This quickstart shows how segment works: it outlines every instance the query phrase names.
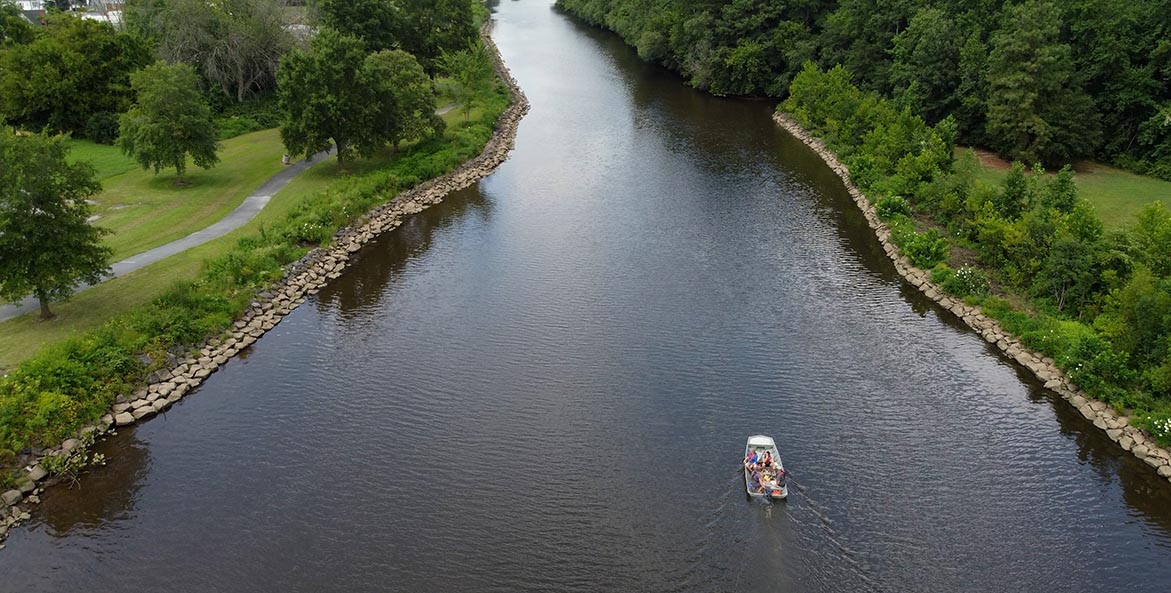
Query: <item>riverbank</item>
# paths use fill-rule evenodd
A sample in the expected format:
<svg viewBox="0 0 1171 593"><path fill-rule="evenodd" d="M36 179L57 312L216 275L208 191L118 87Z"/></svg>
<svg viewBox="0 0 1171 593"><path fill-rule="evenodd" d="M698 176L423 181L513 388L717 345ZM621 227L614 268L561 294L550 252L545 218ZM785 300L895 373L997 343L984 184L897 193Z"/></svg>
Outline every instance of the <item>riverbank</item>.
<svg viewBox="0 0 1171 593"><path fill-rule="evenodd" d="M935 302L955 315L990 343L996 345L1004 355L1030 371L1049 389L1057 393L1123 449L1146 463L1162 477L1171 482L1171 452L1159 446L1150 435L1130 424L1129 418L1116 412L1107 403L1092 399L1076 387L1052 359L1030 351L1019 338L1004 330L996 320L984 314L980 307L972 306L950 296L930 281L930 272L914 266L900 251L891 238L891 230L879 217L874 205L851 180L849 170L824 143L791 118L779 112L773 115L774 121L820 156L842 181L901 276Z"/></svg>
<svg viewBox="0 0 1171 593"><path fill-rule="evenodd" d="M2 493L4 523L0 525L0 538L14 524L29 517L27 505L38 502L41 488L55 481L45 468L45 458L66 458L84 453L77 443L87 435L102 435L116 427L128 426L148 419L177 403L209 376L272 328L330 280L338 277L347 266L353 254L378 235L398 227L404 219L442 201L449 193L468 187L489 174L506 159L512 148L519 122L528 109L527 99L509 72L490 37L490 22L480 31L498 76L511 98L511 103L497 119L495 127L480 153L448 173L416 185L395 198L364 213L349 225L338 230L329 240L286 267L282 278L254 296L245 312L235 320L227 331L208 338L201 344L173 358L174 362L151 373L148 384L127 395L117 395L111 408L95 423L82 427L75 437L67 439L58 446L41 452L38 460L28 463L15 488Z"/></svg>

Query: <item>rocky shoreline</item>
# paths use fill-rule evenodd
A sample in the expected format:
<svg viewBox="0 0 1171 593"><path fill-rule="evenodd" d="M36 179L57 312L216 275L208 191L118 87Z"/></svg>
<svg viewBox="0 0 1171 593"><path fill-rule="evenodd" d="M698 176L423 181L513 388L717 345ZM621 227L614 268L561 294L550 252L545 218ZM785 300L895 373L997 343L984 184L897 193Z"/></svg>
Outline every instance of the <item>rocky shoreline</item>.
<svg viewBox="0 0 1171 593"><path fill-rule="evenodd" d="M211 338L176 361L172 368L151 374L149 385L132 394L118 397L113 406L97 423L84 427L78 435L103 435L113 428L131 425L148 419L166 410L186 396L205 379L257 340L332 279L339 277L357 251L374 238L401 225L405 216L416 214L441 201L451 193L470 186L492 173L507 157L513 148L518 124L530 107L527 99L505 64L490 36L491 24L488 20L480 32L499 77L512 95L512 103L499 118L493 134L480 154L446 175L422 183L398 195L394 200L373 209L352 224L339 230L327 247L319 247L287 267L282 280L256 296L248 310L222 335ZM29 505L38 504L40 492L55 482L39 461L27 467L16 488L0 494L0 542L12 526L30 517ZM76 452L80 439L71 438L54 448L43 452L39 458L68 456Z"/></svg>
<svg viewBox="0 0 1171 593"><path fill-rule="evenodd" d="M947 294L938 286L930 282L930 272L913 266L891 239L891 231L879 218L873 204L851 181L848 168L817 138L808 132L799 124L784 114L776 113L774 117L775 122L809 147L841 178L850 195L861 210L899 274L928 297L954 314L991 344L995 344L1003 354L1030 371L1049 389L1057 393L1123 449L1146 463L1163 478L1171 482L1171 452L1161 447L1148 435L1140 429L1129 424L1129 417L1117 413L1104 402L1094 400L1079 390L1055 364L1053 360L1028 350L1019 339L1001 328L997 321L983 314L979 307L971 306Z"/></svg>

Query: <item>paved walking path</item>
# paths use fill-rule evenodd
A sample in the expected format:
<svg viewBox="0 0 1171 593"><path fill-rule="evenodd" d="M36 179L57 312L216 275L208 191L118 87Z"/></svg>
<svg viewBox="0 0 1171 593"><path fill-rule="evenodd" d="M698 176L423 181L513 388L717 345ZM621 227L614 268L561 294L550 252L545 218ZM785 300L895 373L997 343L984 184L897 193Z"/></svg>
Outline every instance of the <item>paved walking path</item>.
<svg viewBox="0 0 1171 593"><path fill-rule="evenodd" d="M249 196L236 208L223 218L211 225L175 241L162 245L112 264L112 273L102 281L126 274L191 248L223 236L247 223L261 211L275 193L284 187L294 178L322 159L332 155L332 148L287 167L270 178ZM0 305L0 322L34 311L39 311L39 302L33 297L28 297L18 305ZM87 289L92 285L81 285L75 293Z"/></svg>

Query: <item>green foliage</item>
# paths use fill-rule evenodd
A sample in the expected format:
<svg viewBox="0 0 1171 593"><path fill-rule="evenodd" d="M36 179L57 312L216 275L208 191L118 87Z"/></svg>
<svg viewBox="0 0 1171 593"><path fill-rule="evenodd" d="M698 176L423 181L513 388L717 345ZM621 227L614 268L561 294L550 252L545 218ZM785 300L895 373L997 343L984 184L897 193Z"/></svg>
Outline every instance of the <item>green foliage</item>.
<svg viewBox="0 0 1171 593"><path fill-rule="evenodd" d="M1134 418L1135 424L1146 431L1153 436L1159 444L1165 447L1171 446L1171 410L1162 410L1156 413L1140 415Z"/></svg>
<svg viewBox="0 0 1171 593"><path fill-rule="evenodd" d="M309 52L295 51L284 57L279 75L279 100L288 117L281 128L282 139L292 154L312 154L325 149L332 143L336 146L339 164L356 156L371 156L390 142L416 138L441 127L433 119L434 104L430 81L410 55L397 50L366 54L361 40L325 28L314 40Z"/></svg>
<svg viewBox="0 0 1171 593"><path fill-rule="evenodd" d="M319 6L323 25L363 41L367 50L371 52L400 49L414 55L428 73L433 74L439 70L438 61L443 53L466 47L476 39L472 3L467 0L321 0Z"/></svg>
<svg viewBox="0 0 1171 593"><path fill-rule="evenodd" d="M890 220L898 216L904 216L909 217L911 214L911 208L909 203L902 196L884 196L877 201L875 208L876 212L880 219L885 220Z"/></svg>
<svg viewBox="0 0 1171 593"><path fill-rule="evenodd" d="M118 116L112 113L102 112L91 115L86 125L84 133L85 137L96 143L109 145L114 143L118 137L119 127L119 120Z"/></svg>
<svg viewBox="0 0 1171 593"><path fill-rule="evenodd" d="M33 26L23 19L17 5L4 2L0 2L0 49L14 45L29 44L35 37L35 32Z"/></svg>
<svg viewBox="0 0 1171 593"><path fill-rule="evenodd" d="M382 106L382 114L374 121L379 127L378 134L397 147L401 141L418 139L430 134L441 133L445 126L443 120L435 115L436 107L434 84L412 54L399 50L376 52L366 60L370 78L378 81L376 102ZM479 79L491 82L491 68L479 73ZM477 94L467 98L469 102L476 100Z"/></svg>
<svg viewBox="0 0 1171 593"><path fill-rule="evenodd" d="M930 269L946 260L948 249L948 243L941 235L938 230L933 228L921 233L911 230L909 224L896 225L892 237L902 251L914 265L921 268Z"/></svg>
<svg viewBox="0 0 1171 593"><path fill-rule="evenodd" d="M1053 357L1087 393L1121 408L1156 417L1171 410L1171 213L1157 202L1144 210L1134 228L1125 233L1107 233L1090 206L1078 197L1070 168L1048 177L1038 165L1030 172L1016 162L1000 187L987 187L975 180L971 161L946 159L931 146L947 147L950 133L943 122L934 129L880 98L856 88L842 68L823 71L811 64L794 79L790 97L781 107L817 133L847 161L854 182L878 199L876 210L891 228L891 238L917 267L933 268L931 278L948 294L975 301L1029 347ZM956 271L946 265L950 242L935 227L918 233L910 213L933 219L955 234L955 241L978 253L981 267L964 266ZM993 276L999 289L1013 293L1027 310L990 296Z"/></svg>
<svg viewBox="0 0 1171 593"><path fill-rule="evenodd" d="M971 266L962 266L957 271L944 264L939 264L931 271L931 281L940 286L946 293L962 298L988 296L990 289L990 281L986 273L978 268Z"/></svg>
<svg viewBox="0 0 1171 593"><path fill-rule="evenodd" d="M439 58L439 70L450 77L454 84L450 90L451 94L459 104L466 120L474 106L477 98L484 95L495 82L487 74L492 71L492 63L482 44L474 44L460 51L446 52Z"/></svg>
<svg viewBox="0 0 1171 593"><path fill-rule="evenodd" d="M80 435L75 446L69 453L47 456L42 459L40 464L50 475L61 476L76 481L79 474L85 469L94 465L104 465L106 461L104 454L91 452L91 448L95 442L95 432L87 431Z"/></svg>
<svg viewBox="0 0 1171 593"><path fill-rule="evenodd" d="M275 92L241 102L233 101L218 105L211 105L216 114L214 119L216 127L219 132L219 139L224 140L255 131L280 127L284 119L284 115L280 108L277 96ZM214 97L223 97L218 94Z"/></svg>
<svg viewBox="0 0 1171 593"><path fill-rule="evenodd" d="M9 124L37 130L46 128L54 132L84 132L91 117L100 113L120 113L129 106L131 96L129 80L130 73L151 62L150 48L137 38L117 32L108 24L64 14L50 15L48 26L33 40L0 53L0 108Z"/></svg>
<svg viewBox="0 0 1171 593"><path fill-rule="evenodd" d="M992 35L987 78L989 87L987 121L988 137L1000 152L1014 159L1049 164L1062 164L1077 156L1091 153L1100 136L1092 100L1081 88L1081 81L1076 78L1076 66L1070 45L1060 42L1061 14L1054 2L1030 0L1022 4L1008 7L1003 14L1002 28Z"/></svg>
<svg viewBox="0 0 1171 593"><path fill-rule="evenodd" d="M106 412L118 394L128 393L143 383L148 373L166 365L167 353L199 342L230 327L232 321L248 307L255 294L282 275L283 267L304 255L311 244L325 243L338 230L375 205L392 200L402 188L449 172L481 151L489 138L496 121L507 105L508 96L495 89L477 101L486 108L483 116L403 149L386 168L341 179L326 190L308 197L281 221L241 239L231 252L207 262L204 272L195 281L179 283L150 303L106 323L101 328L42 351L0 380L0 462L11 461L14 453L35 445L54 445ZM59 463L68 470L76 462L70 461ZM308 224L315 227L311 233L301 232Z"/></svg>
<svg viewBox="0 0 1171 593"><path fill-rule="evenodd" d="M893 63L891 67L891 82L896 91L909 94L911 102L928 121L941 121L957 108L961 98L957 92L961 82L961 47L963 39L953 19L941 8L925 7L918 10L905 29L893 38Z"/></svg>
<svg viewBox="0 0 1171 593"><path fill-rule="evenodd" d="M992 147L1008 158L1059 166L1090 155L1150 175L1171 179L1171 66L1166 3L1162 0L1054 0L949 2L853 0L833 2L770 2L756 0L557 0L556 6L590 23L614 30L639 51L640 56L678 71L693 85L717 95L740 94L785 97L808 60L823 69L844 66L859 87L892 98L933 124L954 116L957 135L947 140ZM839 115L831 119L845 126L848 111L826 106Z"/></svg>
<svg viewBox="0 0 1171 593"><path fill-rule="evenodd" d="M189 64L221 95L237 102L271 91L275 85L275 72L281 57L295 45L295 38L288 28L286 3L278 0L138 0L130 2L126 12L128 27L137 34L154 42L160 58L168 62Z"/></svg>
<svg viewBox="0 0 1171 593"><path fill-rule="evenodd" d="M48 307L50 301L67 298L79 282L96 283L106 271L110 249L101 244L102 231L87 222L90 211L86 199L100 191L93 168L87 164L67 162L68 148L63 138L43 135L16 136L0 134L0 204L0 297L16 302L32 294L40 301L43 319L53 316Z"/></svg>
<svg viewBox="0 0 1171 593"><path fill-rule="evenodd" d="M209 107L197 88L198 80L193 68L184 64L169 65L159 62L131 75L132 86L137 95L135 104L121 117L118 144L124 153L135 158L144 169L153 168L156 174L163 168L172 167L176 169L178 180L182 180L189 157L198 166L207 169L218 163L218 135Z"/></svg>

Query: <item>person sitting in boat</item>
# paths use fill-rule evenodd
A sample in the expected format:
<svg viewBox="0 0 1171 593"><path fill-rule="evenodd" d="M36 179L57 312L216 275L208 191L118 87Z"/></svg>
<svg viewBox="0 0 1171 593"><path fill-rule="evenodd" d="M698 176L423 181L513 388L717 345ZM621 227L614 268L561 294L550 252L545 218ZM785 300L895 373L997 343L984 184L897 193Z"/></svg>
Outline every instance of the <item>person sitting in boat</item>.
<svg viewBox="0 0 1171 593"><path fill-rule="evenodd" d="M772 463L771 451L766 451L763 456L760 462L766 467L771 467Z"/></svg>
<svg viewBox="0 0 1171 593"><path fill-rule="evenodd" d="M749 467L756 465L758 458L756 451L751 451L748 455L744 460L744 466Z"/></svg>
<svg viewBox="0 0 1171 593"><path fill-rule="evenodd" d="M763 478L762 474L758 471L754 471L751 476L751 483L754 489L759 489L763 483Z"/></svg>

